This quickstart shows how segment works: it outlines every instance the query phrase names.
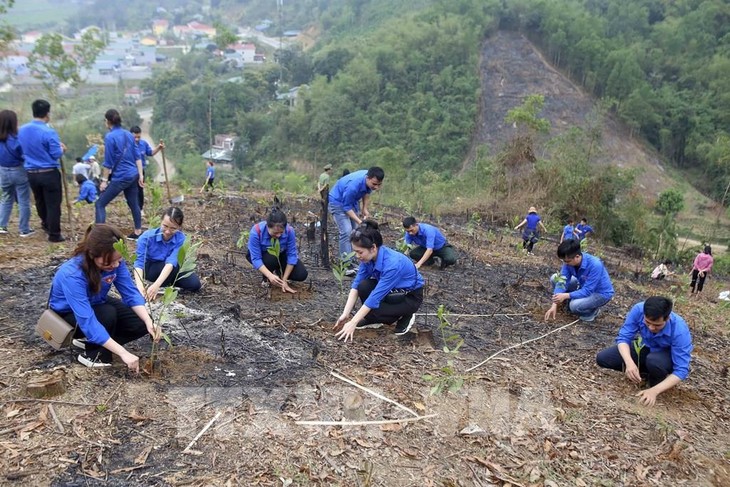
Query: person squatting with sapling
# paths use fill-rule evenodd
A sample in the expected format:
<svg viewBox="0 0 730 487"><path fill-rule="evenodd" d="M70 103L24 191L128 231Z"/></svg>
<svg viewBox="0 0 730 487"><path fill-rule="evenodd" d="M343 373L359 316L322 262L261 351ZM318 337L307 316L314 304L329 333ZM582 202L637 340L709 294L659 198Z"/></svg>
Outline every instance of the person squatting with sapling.
<svg viewBox="0 0 730 487"><path fill-rule="evenodd" d="M164 286L173 285L181 289L194 292L200 290L202 285L198 275L194 272L185 277L177 278L180 267L178 260L179 251L185 242L186 237L182 230L184 218L182 210L176 207L170 207L165 210L159 227L145 231L137 240L136 257L134 264L134 276L137 287L141 294L150 302L155 299L159 290ZM145 289L145 281L150 283Z"/></svg>
<svg viewBox="0 0 730 487"><path fill-rule="evenodd" d="M674 387L688 377L691 354L693 349L692 338L687 324L683 318L672 311L673 303L669 298L654 296L633 306L618 334L615 345L599 352L596 357L597 364L601 367L624 372L629 381L640 384L645 377L650 387L636 394L644 405L653 406L658 395Z"/></svg>
<svg viewBox="0 0 730 487"><path fill-rule="evenodd" d="M331 213L338 228L338 247L340 260L352 251L350 239L353 228L362 223L363 219L369 218L369 201L371 192L380 189L385 175L382 168L376 166L368 169L355 171L339 179L329 193L329 213ZM346 276L352 276L357 272L351 268L346 271ZM362 208L360 208L360 200L362 200Z"/></svg>
<svg viewBox="0 0 730 487"><path fill-rule="evenodd" d="M308 272L298 256L296 245L296 237L294 229L288 224L286 215L279 208L273 208L265 221L256 224L250 229L246 258L263 276L263 284L272 284L281 288L283 292L294 293L298 292L289 286L288 280L303 282L308 276ZM278 240L279 252L278 257L271 254L268 250L275 248L274 242Z"/></svg>
<svg viewBox="0 0 730 487"><path fill-rule="evenodd" d="M546 229L542 222L540 215L537 214L536 208L533 206L528 209L527 214L521 223L513 229L518 230L524 226L525 228L522 235L523 241L523 248L527 251L528 255L532 255L533 246L539 241L539 229L546 233Z"/></svg>
<svg viewBox="0 0 730 487"><path fill-rule="evenodd" d="M145 301L135 285L121 254L114 248L114 244L123 240L123 235L116 227L105 224L93 224L87 230L84 238L75 249L71 258L60 266L53 279L48 306L72 326L78 325L73 345L84 350L78 357L78 361L88 367L109 367L112 362L112 354L118 355L131 371L139 372L139 358L124 348L125 344L148 334L157 342L161 336L160 328L155 326L145 306ZM122 299L108 295L113 284Z"/></svg>
<svg viewBox="0 0 730 487"><path fill-rule="evenodd" d="M416 266L419 270L422 265L433 265L436 258L440 259L440 268L443 269L450 265L454 265L457 260L456 253L439 229L432 225L425 223L419 223L414 217L410 216L404 219L402 223L406 233L404 237L406 244L413 246L409 252L409 256L416 262Z"/></svg>
<svg viewBox="0 0 730 487"><path fill-rule="evenodd" d="M408 256L384 246L382 236L375 221L366 220L351 233L350 241L360 264L343 310L334 328L343 327L336 334L336 338L352 341L355 330L380 327L384 324L396 324L395 335L403 335L409 332L415 321L415 314L422 304L424 280L413 262ZM363 306L351 317L349 317L359 296Z"/></svg>
<svg viewBox="0 0 730 487"><path fill-rule="evenodd" d="M553 274L550 279L554 289L552 299L553 303L545 315L545 320L555 318L558 305L567 301L569 310L583 321L589 322L594 321L601 307L608 303L612 299L614 292L611 280L605 267L600 259L596 257L581 251L580 242L575 239L569 239L560 244L557 249L557 255L563 262L560 274Z"/></svg>

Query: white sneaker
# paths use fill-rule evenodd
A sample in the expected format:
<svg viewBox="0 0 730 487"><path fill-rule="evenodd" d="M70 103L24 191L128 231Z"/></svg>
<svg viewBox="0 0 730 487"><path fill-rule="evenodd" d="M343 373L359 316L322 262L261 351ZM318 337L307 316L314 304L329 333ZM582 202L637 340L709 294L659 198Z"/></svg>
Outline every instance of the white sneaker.
<svg viewBox="0 0 730 487"><path fill-rule="evenodd" d="M344 275L347 277L353 277L357 275L358 270L356 269L347 269Z"/></svg>
<svg viewBox="0 0 730 487"><path fill-rule="evenodd" d="M397 323L395 330L395 334L399 336L404 335L408 333L412 327L415 321L415 313L410 315L406 315L400 318Z"/></svg>
<svg viewBox="0 0 730 487"><path fill-rule="evenodd" d="M94 358L87 356L85 351L78 355L78 361L85 366L90 368L94 368L111 367L112 363L101 361L98 354Z"/></svg>
<svg viewBox="0 0 730 487"><path fill-rule="evenodd" d="M72 345L80 349L85 350L87 341L85 338L81 338L83 339L73 339L72 341Z"/></svg>

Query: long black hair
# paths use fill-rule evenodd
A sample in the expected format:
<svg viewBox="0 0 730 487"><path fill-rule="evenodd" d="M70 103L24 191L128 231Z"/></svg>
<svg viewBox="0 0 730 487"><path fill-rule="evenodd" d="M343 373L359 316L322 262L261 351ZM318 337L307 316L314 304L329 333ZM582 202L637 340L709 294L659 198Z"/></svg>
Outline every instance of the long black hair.
<svg viewBox="0 0 730 487"><path fill-rule="evenodd" d="M350 240L351 243L364 248L370 248L374 245L378 248L382 247L383 241L382 236L378 229L378 224L373 220L365 220L351 233Z"/></svg>

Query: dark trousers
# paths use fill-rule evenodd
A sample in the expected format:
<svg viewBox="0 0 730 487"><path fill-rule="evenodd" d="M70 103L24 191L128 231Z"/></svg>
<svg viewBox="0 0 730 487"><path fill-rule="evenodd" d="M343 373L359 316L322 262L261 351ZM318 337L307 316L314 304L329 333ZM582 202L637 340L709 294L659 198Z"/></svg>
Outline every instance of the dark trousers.
<svg viewBox="0 0 730 487"><path fill-rule="evenodd" d="M634 349L633 344L629 344L632 359L638 366L642 377L647 377L650 388L663 381L667 376L673 372L673 365L670 350L664 350L651 353L647 347L643 347L640 351L640 357L638 357ZM621 356L618 350L618 346L612 346L599 352L596 357L597 364L601 367L619 371L624 371L625 365Z"/></svg>
<svg viewBox="0 0 730 487"><path fill-rule="evenodd" d="M111 338L122 345L147 335L148 331L145 324L130 307L126 306L121 300L109 296L106 302L92 307L98 321L104 326ZM98 344L87 342L86 346L87 356L94 358L98 352L102 361L111 362L112 353ZM75 315L71 312L61 315L63 319L73 326L77 325ZM74 337L80 338L85 336L78 328Z"/></svg>
<svg viewBox="0 0 730 487"><path fill-rule="evenodd" d="M528 230L523 233L523 248L527 250L528 252L532 252L535 243L539 240L539 236L536 231Z"/></svg>
<svg viewBox="0 0 730 487"><path fill-rule="evenodd" d="M173 285L182 289L193 291L198 291L201 287L201 281L195 272L193 272L189 275L176 281L175 281L179 268L178 266L174 266L172 271L165 281L163 282L162 286L168 286ZM156 281L159 277L165 265L165 261L148 261L145 262L144 276L146 280L152 282Z"/></svg>
<svg viewBox="0 0 730 487"><path fill-rule="evenodd" d="M142 225L138 197L138 190L141 189L138 183L140 178L136 177L132 180L120 180L112 179L95 203L95 223L105 223L106 219L106 207L119 193L124 192L127 204L131 211L135 230L140 230Z"/></svg>
<svg viewBox="0 0 730 487"><path fill-rule="evenodd" d="M140 211L143 210L144 204L144 188L140 187L138 189L138 204ZM147 178L146 169L143 172L145 184L147 182Z"/></svg>
<svg viewBox="0 0 730 487"><path fill-rule="evenodd" d="M693 268L691 276L691 283L690 285L692 293L697 292L701 292L703 289L704 283L707 276L707 272L705 272L703 276L699 276L699 270Z"/></svg>
<svg viewBox="0 0 730 487"><path fill-rule="evenodd" d="M35 204L38 215L42 223L42 228L49 233L49 239L53 240L61 237L61 219L62 185L61 177L59 169L40 173L28 172L28 180L35 200Z"/></svg>
<svg viewBox="0 0 730 487"><path fill-rule="evenodd" d="M273 273L281 277L287 266L287 258L286 254L282 252L278 259L271 254L265 253L262 256L263 263L266 268ZM293 269L289 277L289 280L298 282L305 281L308 276L308 272L301 260L298 260ZM252 262L250 252L247 251L246 258L250 263Z"/></svg>
<svg viewBox="0 0 730 487"><path fill-rule="evenodd" d="M396 322L401 318L416 313L422 304L423 298L423 288L419 288L403 294L399 293L392 293L386 296L381 302L379 307L375 309L371 309L369 313L365 316L364 321L369 324L374 323L392 324ZM378 281L374 279L363 279L358 286L358 295L363 304L370 295L377 285Z"/></svg>
<svg viewBox="0 0 730 487"><path fill-rule="evenodd" d="M439 257L441 260L441 267L443 268L450 265L454 265L457 260L457 255L453 248L450 244L446 244L445 246L437 250L433 250L431 257L424 263L427 265L434 265L434 257ZM422 258L427 249L421 246L418 246L410 250L409 254L410 258L417 262Z"/></svg>

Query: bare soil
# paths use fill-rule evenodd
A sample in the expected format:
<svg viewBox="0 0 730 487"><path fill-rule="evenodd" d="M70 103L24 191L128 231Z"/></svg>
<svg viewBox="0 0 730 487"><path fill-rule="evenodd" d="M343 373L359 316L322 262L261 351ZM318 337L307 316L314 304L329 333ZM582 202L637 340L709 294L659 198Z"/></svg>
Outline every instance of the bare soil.
<svg viewBox="0 0 730 487"><path fill-rule="evenodd" d="M81 367L70 350L54 352L32 333L43 307L54 270L69 254L74 244L50 245L39 235L23 241L12 234L0 238L0 467L1 485L196 485L484 486L501 485L728 485L729 424L727 304L713 298L729 284L711 278L701 299L688 301L685 282L649 283L644 264L598 244L592 249L606 261L618 293L593 324L578 323L545 338L507 351L469 374L464 371L499 350L539 336L573 321L567 314L548 324L542 319L551 295L546 278L558 268L553 242L539 242L534 258L521 253L519 235L480 225L467 227L464 214L444 218L444 230L461 255L458 265L447 270L425 269L425 299L413 333L397 338L390 327L358 332L354 344L335 341L332 330L345 296L330 271L319 268L318 244L306 240L303 222L320 204L308 198L286 197L285 210L300 236L299 252L311 275L292 297L260 286L260 276L245 260L234 242L269 209L270 194L216 194L205 198L185 194L185 225L192 238L204 241L197 266L205 285L199 294L183 294L175 304L166 328L175 346L162 349L160 374L131 376L120 362L105 371ZM594 353L611 344L629 306L655 292L678 295L677 309L691 324L696 346L691 377L651 408L636 404L636 388L619 374L597 369ZM300 426L298 420L340 421L344 402L358 390L329 374L336 371L427 418L419 421L368 426ZM447 363L435 313L443 303L451 314L452 329L466 341L452 358L456 376L466 380L458 391L433 396L423 374L442 375ZM52 402L31 401L24 388L31 378L63 369L67 391ZM403 419L411 413L361 391L366 420ZM401 214L385 208L382 218L387 244L398 238ZM125 203L117 201L110 213L110 222L131 231ZM149 354L149 341L140 339L129 347L145 359ZM91 221L93 207L78 210L79 221ZM214 418L211 427L185 452L198 433Z"/></svg>

